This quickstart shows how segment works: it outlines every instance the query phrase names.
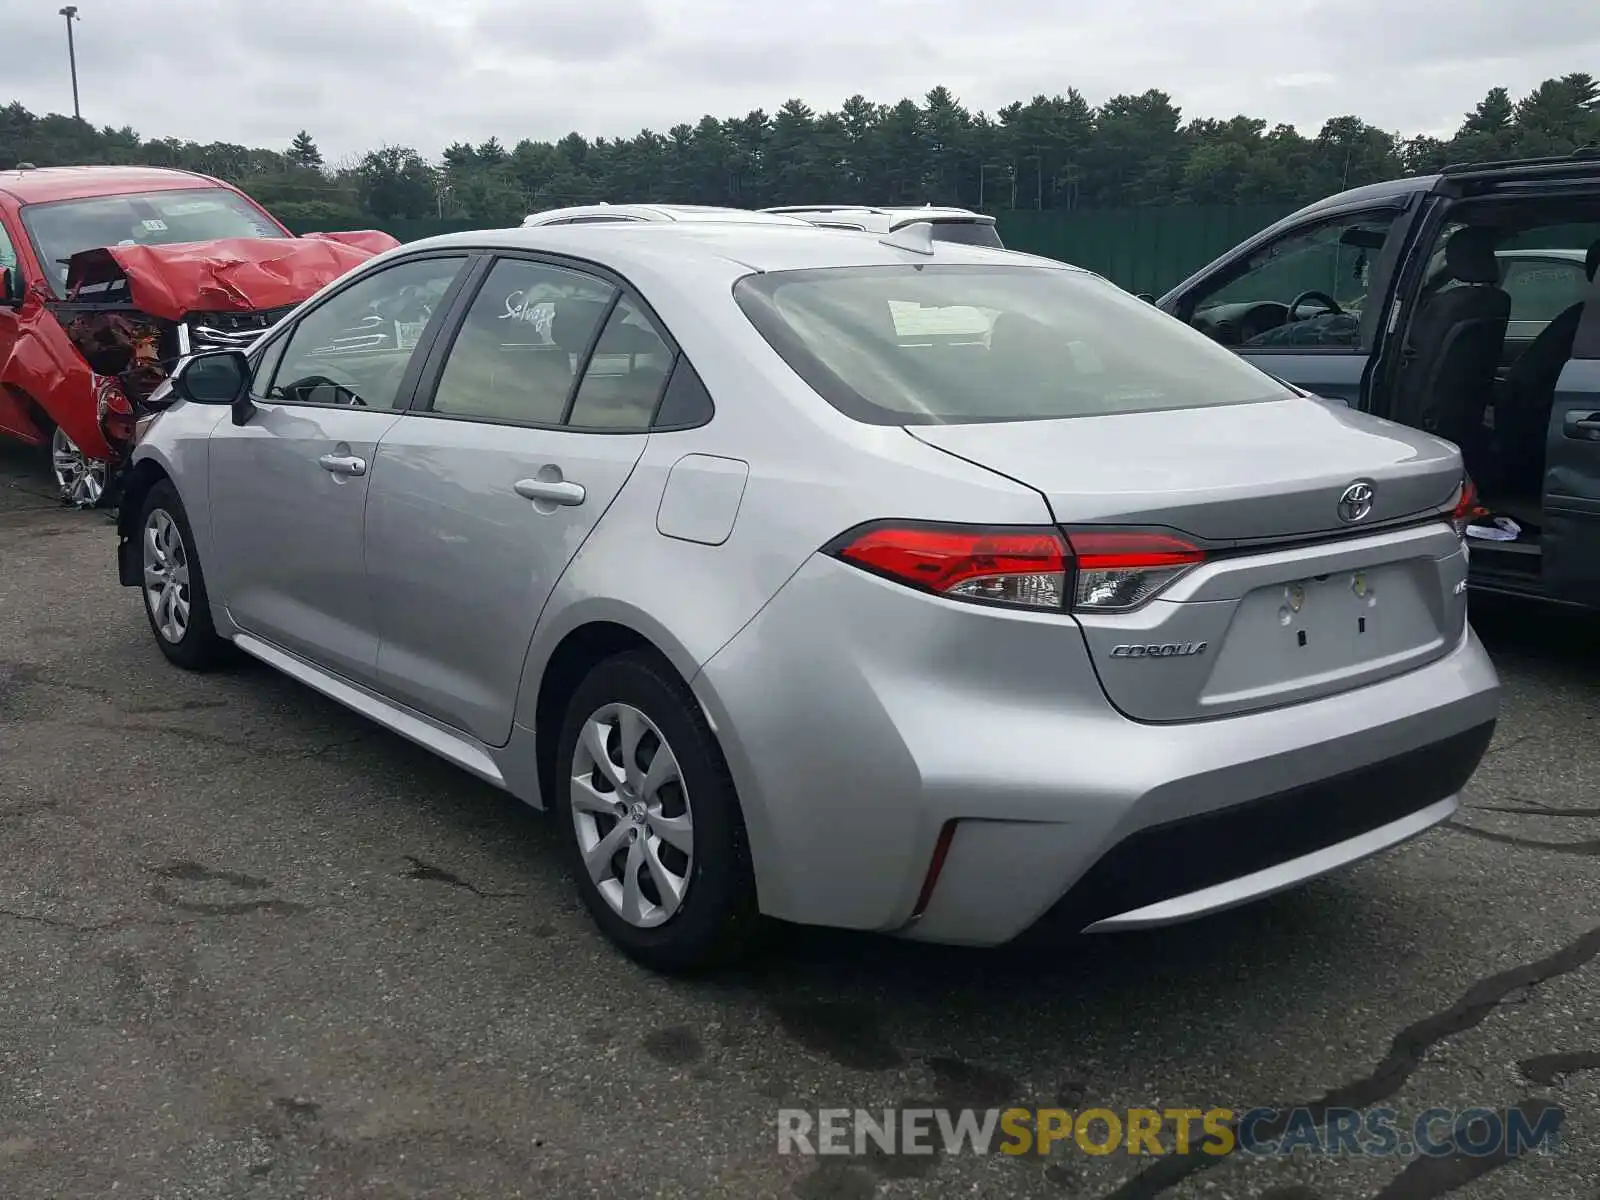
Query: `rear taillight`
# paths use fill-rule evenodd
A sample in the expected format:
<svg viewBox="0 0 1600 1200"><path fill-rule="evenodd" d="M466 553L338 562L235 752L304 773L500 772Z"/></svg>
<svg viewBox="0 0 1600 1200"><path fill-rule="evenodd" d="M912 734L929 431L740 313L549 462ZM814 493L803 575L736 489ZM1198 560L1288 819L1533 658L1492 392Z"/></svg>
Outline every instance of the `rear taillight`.
<svg viewBox="0 0 1600 1200"><path fill-rule="evenodd" d="M1481 508L1476 487L1470 476L1465 475L1458 491L1457 501L1451 514L1450 520L1458 535L1465 540L1467 527L1476 516L1481 515Z"/></svg>
<svg viewBox="0 0 1600 1200"><path fill-rule="evenodd" d="M1205 560L1205 552L1194 544L1172 535L1150 532L1120 532L1074 531L1068 537L1077 562L1073 607L1080 610L1123 611L1138 607L1172 584L1177 578Z"/></svg>
<svg viewBox="0 0 1600 1200"><path fill-rule="evenodd" d="M826 549L831 555L895 581L950 598L1025 608L1063 610L1065 605L1069 551L1064 538L1053 528L998 529L953 525L931 525L891 522L871 525L850 531Z"/></svg>
<svg viewBox="0 0 1600 1200"><path fill-rule="evenodd" d="M1139 607L1205 558L1205 551L1182 538L1162 533L1078 531L1065 535L1053 528L1004 528L883 522L853 529L825 549L832 556L901 583L948 598L1039 610L1117 612Z"/></svg>

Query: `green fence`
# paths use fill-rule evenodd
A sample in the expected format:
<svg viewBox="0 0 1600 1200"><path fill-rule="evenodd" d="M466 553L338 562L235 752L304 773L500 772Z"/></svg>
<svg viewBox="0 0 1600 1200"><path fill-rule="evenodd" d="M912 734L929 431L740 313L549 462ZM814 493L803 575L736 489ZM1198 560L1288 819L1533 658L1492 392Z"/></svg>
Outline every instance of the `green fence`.
<svg viewBox="0 0 1600 1200"><path fill-rule="evenodd" d="M447 233L464 231L481 227L483 223L470 220L454 219L419 218L415 219L394 218L386 220L373 219L368 227L381 229L403 242L412 241ZM310 220L286 219L283 223L295 234L332 231L327 223Z"/></svg>
<svg viewBox="0 0 1600 1200"><path fill-rule="evenodd" d="M1069 262L1100 273L1130 291L1161 294L1218 255L1283 216L1289 210L1283 207L1185 207L1063 211L1003 211L998 214L999 233L1009 247ZM474 221L426 218L373 222L404 242L474 227ZM288 222L297 234L315 230L315 223Z"/></svg>
<svg viewBox="0 0 1600 1200"><path fill-rule="evenodd" d="M1222 253L1287 214L1289 207L1187 207L1060 211L1005 211L998 214L998 229L1007 247L1052 258L1093 270L1129 290L1158 296Z"/></svg>

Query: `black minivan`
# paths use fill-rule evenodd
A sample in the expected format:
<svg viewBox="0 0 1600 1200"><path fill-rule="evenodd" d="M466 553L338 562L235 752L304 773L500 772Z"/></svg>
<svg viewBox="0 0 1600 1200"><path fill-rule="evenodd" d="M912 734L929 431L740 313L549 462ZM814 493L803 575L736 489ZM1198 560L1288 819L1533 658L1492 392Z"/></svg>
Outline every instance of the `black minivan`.
<svg viewBox="0 0 1600 1200"><path fill-rule="evenodd" d="M1275 376L1308 391L1457 442L1479 492L1471 535L1473 584L1479 588L1600 608L1600 233L1600 153L1581 151L1569 157L1468 165L1345 191L1290 215L1212 262L1155 303Z"/></svg>

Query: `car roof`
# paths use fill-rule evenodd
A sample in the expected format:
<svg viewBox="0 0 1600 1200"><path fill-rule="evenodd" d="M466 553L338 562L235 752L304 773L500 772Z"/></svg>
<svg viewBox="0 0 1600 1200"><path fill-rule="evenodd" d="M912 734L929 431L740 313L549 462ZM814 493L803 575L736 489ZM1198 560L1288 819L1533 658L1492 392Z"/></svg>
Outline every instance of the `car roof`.
<svg viewBox="0 0 1600 1200"><path fill-rule="evenodd" d="M1531 158L1475 163L1452 164L1437 174L1404 177L1346 190L1324 198L1296 211L1277 224L1286 224L1316 213L1389 200L1402 201L1419 192L1436 190L1443 182L1493 181L1521 177L1529 179L1546 178L1554 180L1570 176L1592 176L1600 173L1600 151L1582 149L1569 155L1546 158Z"/></svg>
<svg viewBox="0 0 1600 1200"><path fill-rule="evenodd" d="M210 177L187 171L160 168L113 166L64 166L60 167L33 167L0 171L0 190L23 204L101 197L131 193L201 187L224 186Z"/></svg>
<svg viewBox="0 0 1600 1200"><path fill-rule="evenodd" d="M1346 207L1381 203L1385 201L1403 201L1418 192L1429 191L1436 187L1441 177L1437 175L1408 177L1380 182L1346 190L1324 198L1295 211L1278 224L1284 224L1318 212L1342 209Z"/></svg>
<svg viewBox="0 0 1600 1200"><path fill-rule="evenodd" d="M524 219L542 224L550 221L582 216L609 216L624 220L630 219L660 222L680 222L727 221L767 224L782 224L799 223L797 218L786 218L776 214L723 206L643 203L606 204L599 203L546 210L530 214Z"/></svg>
<svg viewBox="0 0 1600 1200"><path fill-rule="evenodd" d="M665 221L606 225L569 225L518 227L447 234L408 244L402 250L478 248L514 251L543 251L592 262L626 276L638 268L654 275L669 264L715 269L733 279L754 272L879 265L978 264L1031 264L1060 269L1081 270L1055 260L981 246L936 241L931 255L892 245L889 240L797 221L794 225L758 223L678 222Z"/></svg>

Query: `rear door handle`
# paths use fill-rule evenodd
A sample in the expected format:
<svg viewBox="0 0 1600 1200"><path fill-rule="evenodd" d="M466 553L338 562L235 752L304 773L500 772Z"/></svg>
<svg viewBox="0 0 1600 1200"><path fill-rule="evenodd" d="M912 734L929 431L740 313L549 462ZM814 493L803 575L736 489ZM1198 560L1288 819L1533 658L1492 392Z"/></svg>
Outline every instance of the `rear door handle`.
<svg viewBox="0 0 1600 1200"><path fill-rule="evenodd" d="M343 476L364 476L367 470L367 463L363 458L352 455L342 455L327 454L319 458L319 465L325 470L333 474Z"/></svg>
<svg viewBox="0 0 1600 1200"><path fill-rule="evenodd" d="M587 496L585 490L581 485L568 481L554 481L535 479L523 479L513 484L513 490L525 499L569 506L581 505Z"/></svg>
<svg viewBox="0 0 1600 1200"><path fill-rule="evenodd" d="M1583 440L1600 440L1600 412L1573 412L1566 415L1564 419L1564 431L1568 437Z"/></svg>

